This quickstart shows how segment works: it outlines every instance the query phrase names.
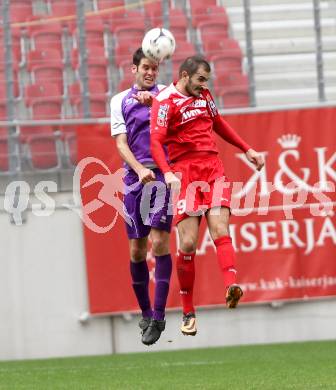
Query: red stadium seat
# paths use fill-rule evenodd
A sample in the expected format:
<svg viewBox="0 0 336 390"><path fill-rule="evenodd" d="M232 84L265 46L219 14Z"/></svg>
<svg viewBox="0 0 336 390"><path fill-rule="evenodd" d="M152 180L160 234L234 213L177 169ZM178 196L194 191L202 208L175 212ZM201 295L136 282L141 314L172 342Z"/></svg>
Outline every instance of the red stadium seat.
<svg viewBox="0 0 336 390"><path fill-rule="evenodd" d="M150 18L153 13L162 13L162 2L160 1L156 1L154 2L146 3L146 1L143 5L146 16Z"/></svg>
<svg viewBox="0 0 336 390"><path fill-rule="evenodd" d="M232 87L236 88L237 87L241 87L244 89L248 88L249 83L248 81L248 77L245 75L241 73L236 72L232 72L230 73L222 73L222 74L215 77L213 81L214 83L214 89L216 94L219 95L225 90L231 89Z"/></svg>
<svg viewBox="0 0 336 390"><path fill-rule="evenodd" d="M132 38L132 40L138 40L140 46L142 40L145 33L145 29L143 24L139 23L132 23L132 25L125 26L121 26L117 27L114 31L114 36L115 40L118 45L127 45L130 35Z"/></svg>
<svg viewBox="0 0 336 390"><path fill-rule="evenodd" d="M89 98L90 104L90 111L91 117L100 118L105 118L107 115L106 109L106 105L107 101L105 97L102 98L98 97L91 97ZM75 106L77 113L77 117L82 117L84 113L81 99L75 102Z"/></svg>
<svg viewBox="0 0 336 390"><path fill-rule="evenodd" d="M228 24L223 21L217 21L216 20L212 21L200 22L198 25L198 36L200 41L203 42L205 41L224 40L228 38Z"/></svg>
<svg viewBox="0 0 336 390"><path fill-rule="evenodd" d="M133 40L129 40L126 44L118 44L115 48L115 53L114 58L116 66L120 67L122 62L123 63L126 61L132 63L132 58L134 53L140 46L138 38Z"/></svg>
<svg viewBox="0 0 336 390"><path fill-rule="evenodd" d="M217 0L189 0L189 5L191 10L195 9L196 8L206 7L213 6L217 6Z"/></svg>
<svg viewBox="0 0 336 390"><path fill-rule="evenodd" d="M25 100L26 104L31 110L32 119L57 119L61 118L62 110L62 99L60 90L58 85L52 84L45 84L43 85L31 85L26 87L25 92Z"/></svg>
<svg viewBox="0 0 336 390"><path fill-rule="evenodd" d="M32 8L32 2L26 2L21 4L19 3L11 3L9 9L10 14L9 16L11 23L15 23L24 22L31 19L33 17Z"/></svg>
<svg viewBox="0 0 336 390"><path fill-rule="evenodd" d="M249 85L248 78L246 75L239 73L227 73L229 74L219 76L214 79L215 93L219 96L221 100L221 104L224 108L243 107L249 106Z"/></svg>
<svg viewBox="0 0 336 390"><path fill-rule="evenodd" d="M32 78L33 83L39 84L42 83L42 84L46 82L57 83L63 90L63 65L60 65L56 63L54 64L45 65L37 66L32 66L31 78Z"/></svg>
<svg viewBox="0 0 336 390"><path fill-rule="evenodd" d="M188 57L196 54L196 52L195 48L193 44L187 41L179 41L177 43L175 52L172 58L173 60L175 56L176 57L179 57L179 59Z"/></svg>
<svg viewBox="0 0 336 390"><path fill-rule="evenodd" d="M29 28L29 33L32 40L33 48L36 50L41 50L53 48L59 50L61 53L62 49L62 42L63 28L60 23L52 22L53 23L44 24L37 26L33 26Z"/></svg>
<svg viewBox="0 0 336 390"><path fill-rule="evenodd" d="M103 19L99 19L90 17L91 18L86 18L85 27L86 41L86 45L89 46L95 46L104 47L104 39L105 25L103 21ZM76 29L75 35L77 42L79 41L78 36L78 30Z"/></svg>
<svg viewBox="0 0 336 390"><path fill-rule="evenodd" d="M238 41L232 38L215 39L209 38L206 36L202 39L203 49L205 54L207 58L209 58L214 55L225 54L232 55L239 54L240 58L242 55L241 50Z"/></svg>
<svg viewBox="0 0 336 390"><path fill-rule="evenodd" d="M89 79L93 79L98 80L102 82L106 85L108 85L108 81L107 68L108 63L107 59L103 53L103 47L91 47L87 49L87 63L88 75ZM79 66L80 66L77 49L72 50L72 64L77 73L79 72Z"/></svg>
<svg viewBox="0 0 336 390"><path fill-rule="evenodd" d="M125 4L124 0L97 0L97 6L98 10L109 9L117 9L121 8L123 11Z"/></svg>
<svg viewBox="0 0 336 390"><path fill-rule="evenodd" d="M50 83L40 84L35 84L27 85L25 88L25 92L24 94L26 102L29 104L31 99L57 98L61 100L62 94L62 90L59 84L48 82Z"/></svg>
<svg viewBox="0 0 336 390"><path fill-rule="evenodd" d="M98 97L105 98L106 100L106 95L108 91L107 85L103 82L98 80L90 79L88 81L88 90L91 98L92 97ZM82 85L78 82L69 86L68 90L69 92L70 102L74 103L80 99L81 99L82 89Z"/></svg>
<svg viewBox="0 0 336 390"><path fill-rule="evenodd" d="M109 14L102 14L103 19L109 22L112 33L119 27L135 27L142 26L143 30L145 25L145 16L143 12L137 11L131 11L128 10L124 11L112 12Z"/></svg>
<svg viewBox="0 0 336 390"><path fill-rule="evenodd" d="M105 65L106 66L108 62L107 57L106 59L104 47L100 46L88 45L86 48L86 56L88 64L93 63L100 63ZM79 54L80 54L78 49L73 49L71 53L71 63L73 68L76 69L78 68L80 59Z"/></svg>
<svg viewBox="0 0 336 390"><path fill-rule="evenodd" d="M54 64L63 65L62 52L54 49L43 49L41 50L34 50L27 53L27 65L28 71L33 71L34 68L47 65Z"/></svg>
<svg viewBox="0 0 336 390"><path fill-rule="evenodd" d="M215 75L217 76L224 73L233 72L241 72L242 70L242 59L241 52L237 51L239 52L233 52L220 54L212 56L209 57L210 61L212 62L214 71L215 71Z"/></svg>
<svg viewBox="0 0 336 390"><path fill-rule="evenodd" d="M186 16L182 9L169 9L169 29L173 34L175 36L176 40L180 40L185 41L187 38L187 32L188 24ZM152 27L163 27L162 9L154 11L148 11L148 14L151 20Z"/></svg>
<svg viewBox="0 0 336 390"><path fill-rule="evenodd" d="M178 74L178 71L181 64L187 57L192 56L196 54L196 51L194 45L189 42L177 42L176 50L174 54L171 59L172 63L173 71L173 78L177 78Z"/></svg>
<svg viewBox="0 0 336 390"><path fill-rule="evenodd" d="M120 74L123 78L126 77L127 77L127 75L131 73L132 61L131 57L129 57L129 59L121 61L119 65L119 70Z"/></svg>
<svg viewBox="0 0 336 390"><path fill-rule="evenodd" d="M72 16L76 16L77 14L76 6L76 2L66 1L51 1L50 14L54 17Z"/></svg>
<svg viewBox="0 0 336 390"><path fill-rule="evenodd" d="M197 27L199 23L208 21L211 22L222 22L226 27L228 24L228 17L225 8L220 6L208 6L206 7L202 6L199 8L195 8L191 10L191 14L192 22L193 27Z"/></svg>
<svg viewBox="0 0 336 390"><path fill-rule="evenodd" d="M20 129L20 140L23 145L24 155L27 163L31 169L44 170L53 170L60 167L60 159L57 152L57 136L51 126L22 126Z"/></svg>
<svg viewBox="0 0 336 390"><path fill-rule="evenodd" d="M126 77L119 82L118 87L118 92L120 92L130 88L134 85L134 77L131 76L133 75L126 75Z"/></svg>
<svg viewBox="0 0 336 390"><path fill-rule="evenodd" d="M221 99L221 104L223 108L230 108L247 107L250 105L249 92L246 90L231 90L233 91L224 92L224 93L220 95Z"/></svg>
<svg viewBox="0 0 336 390"><path fill-rule="evenodd" d="M31 101L32 119L36 120L39 119L60 119L62 115L62 102L58 99L47 99L47 98L44 100L36 100Z"/></svg>

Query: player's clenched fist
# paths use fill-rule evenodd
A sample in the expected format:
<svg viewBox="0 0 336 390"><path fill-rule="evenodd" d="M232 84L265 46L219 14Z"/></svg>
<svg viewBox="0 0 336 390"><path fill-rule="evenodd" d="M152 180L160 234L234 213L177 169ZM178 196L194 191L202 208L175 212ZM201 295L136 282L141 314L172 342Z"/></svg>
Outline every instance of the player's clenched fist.
<svg viewBox="0 0 336 390"><path fill-rule="evenodd" d="M154 96L151 92L147 91L140 91L136 93L138 94L133 94L132 97L138 101L140 103L145 105L150 106L152 105L152 101Z"/></svg>
<svg viewBox="0 0 336 390"><path fill-rule="evenodd" d="M257 170L259 171L263 168L264 164L264 158L262 154L255 151L256 150L250 149L246 152L246 156L249 161L255 165Z"/></svg>
<svg viewBox="0 0 336 390"><path fill-rule="evenodd" d="M142 168L138 173L139 181L143 184L145 184L151 181L155 180L155 173L151 170L147 168Z"/></svg>
<svg viewBox="0 0 336 390"><path fill-rule="evenodd" d="M180 180L174 173L170 172L166 172L164 175L165 181L168 187L173 191L179 191L179 190L181 186L181 182Z"/></svg>

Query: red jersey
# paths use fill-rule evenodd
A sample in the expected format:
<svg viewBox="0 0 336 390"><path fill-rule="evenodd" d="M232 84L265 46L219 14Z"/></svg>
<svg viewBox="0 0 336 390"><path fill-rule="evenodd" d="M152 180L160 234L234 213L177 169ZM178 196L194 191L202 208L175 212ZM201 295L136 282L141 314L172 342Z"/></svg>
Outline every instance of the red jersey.
<svg viewBox="0 0 336 390"><path fill-rule="evenodd" d="M218 154L214 131L218 133L224 139L246 152L250 148L219 115L216 105L208 89L203 90L199 97L182 95L176 88L174 84L172 84L161 91L153 100L151 111L151 119L150 123L151 137L151 149L153 157L159 167L164 173L170 170L168 163L164 160L162 152L158 146L158 142L167 146L168 151L168 155L170 162L176 162L185 154L197 152L206 152Z"/></svg>
<svg viewBox="0 0 336 390"><path fill-rule="evenodd" d="M206 151L218 153L216 142L213 130L213 122L212 118L218 114L215 104L208 90L203 91L200 97L190 96L186 96L177 91L173 83L159 93L153 101L151 112L151 133L155 133L159 132L165 135L165 144L167 145L169 158L171 162L178 160L179 157L188 152Z"/></svg>

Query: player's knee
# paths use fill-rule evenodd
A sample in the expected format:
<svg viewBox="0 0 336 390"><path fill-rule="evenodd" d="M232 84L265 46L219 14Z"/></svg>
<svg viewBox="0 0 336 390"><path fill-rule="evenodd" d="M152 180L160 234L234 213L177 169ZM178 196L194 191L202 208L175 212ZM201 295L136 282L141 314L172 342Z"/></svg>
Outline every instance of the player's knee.
<svg viewBox="0 0 336 390"><path fill-rule="evenodd" d="M159 238L156 238L152 239L152 251L155 257L156 256L162 256L169 253L169 243L168 241L163 239L158 237Z"/></svg>
<svg viewBox="0 0 336 390"><path fill-rule="evenodd" d="M132 247L130 251L130 255L133 262L139 262L145 260L147 256L147 248Z"/></svg>
<svg viewBox="0 0 336 390"><path fill-rule="evenodd" d="M193 253L196 251L197 241L193 237L189 236L188 237L184 237L181 239L180 240L180 246L181 250L185 253Z"/></svg>
<svg viewBox="0 0 336 390"><path fill-rule="evenodd" d="M214 241L215 240L224 236L229 236L229 228L227 223L218 223L215 227L211 229L211 235Z"/></svg>

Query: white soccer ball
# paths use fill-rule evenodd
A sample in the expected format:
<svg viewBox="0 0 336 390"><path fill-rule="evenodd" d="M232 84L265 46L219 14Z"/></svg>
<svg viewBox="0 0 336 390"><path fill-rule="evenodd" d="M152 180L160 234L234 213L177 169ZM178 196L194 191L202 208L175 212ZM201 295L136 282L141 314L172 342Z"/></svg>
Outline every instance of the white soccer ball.
<svg viewBox="0 0 336 390"><path fill-rule="evenodd" d="M146 57L152 60L159 62L163 61L165 59L169 59L173 54L175 50L176 45L174 36L169 30L162 28L155 28L148 31L145 35L142 42L142 49Z"/></svg>

